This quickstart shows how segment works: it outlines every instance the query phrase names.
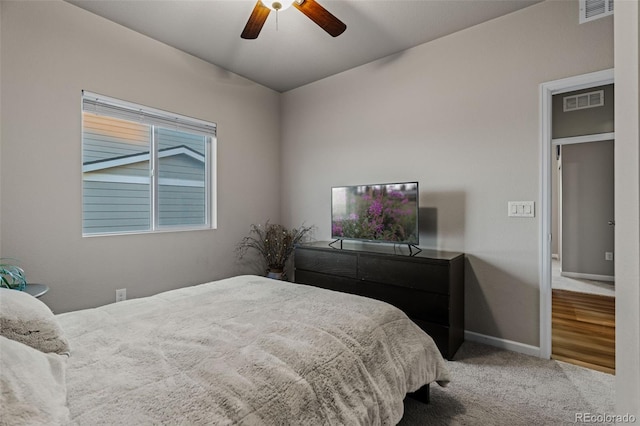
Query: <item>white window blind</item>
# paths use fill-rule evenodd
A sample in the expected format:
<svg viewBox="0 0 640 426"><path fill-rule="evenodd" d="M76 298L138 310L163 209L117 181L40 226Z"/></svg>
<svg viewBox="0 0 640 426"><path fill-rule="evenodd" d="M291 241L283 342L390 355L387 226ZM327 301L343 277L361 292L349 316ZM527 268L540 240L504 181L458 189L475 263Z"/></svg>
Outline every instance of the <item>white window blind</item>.
<svg viewBox="0 0 640 426"><path fill-rule="evenodd" d="M83 111L125 120L164 127L169 129L180 130L191 133L199 134L207 136L216 136L216 124L212 123L144 106L138 105L124 101L89 92L83 90Z"/></svg>

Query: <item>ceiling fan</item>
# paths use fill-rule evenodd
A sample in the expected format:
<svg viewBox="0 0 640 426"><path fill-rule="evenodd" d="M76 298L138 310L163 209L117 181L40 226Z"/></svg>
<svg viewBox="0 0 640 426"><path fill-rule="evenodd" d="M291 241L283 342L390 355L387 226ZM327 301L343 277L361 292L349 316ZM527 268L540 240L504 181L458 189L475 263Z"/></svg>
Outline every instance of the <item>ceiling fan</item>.
<svg viewBox="0 0 640 426"><path fill-rule="evenodd" d="M241 35L245 39L256 39L260 32L269 14L272 10L277 12L288 8L291 4L299 10L332 36L336 37L341 34L346 30L346 25L314 0L283 0L279 1L263 0L258 0Z"/></svg>

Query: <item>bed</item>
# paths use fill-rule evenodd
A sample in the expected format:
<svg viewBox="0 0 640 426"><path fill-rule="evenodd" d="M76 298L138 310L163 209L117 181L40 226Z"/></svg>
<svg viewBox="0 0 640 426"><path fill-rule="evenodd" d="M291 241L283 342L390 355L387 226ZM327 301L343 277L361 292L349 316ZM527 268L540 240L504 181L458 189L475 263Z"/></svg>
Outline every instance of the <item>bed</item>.
<svg viewBox="0 0 640 426"><path fill-rule="evenodd" d="M1 332L0 338L2 387L2 424L31 423L96 425L105 424L240 424L355 425L396 424L403 415L403 397L435 382L443 386L450 382L446 364L431 338L398 309L386 303L363 297L254 276L240 276L142 298L54 316L42 302L18 291L0 290Z"/></svg>

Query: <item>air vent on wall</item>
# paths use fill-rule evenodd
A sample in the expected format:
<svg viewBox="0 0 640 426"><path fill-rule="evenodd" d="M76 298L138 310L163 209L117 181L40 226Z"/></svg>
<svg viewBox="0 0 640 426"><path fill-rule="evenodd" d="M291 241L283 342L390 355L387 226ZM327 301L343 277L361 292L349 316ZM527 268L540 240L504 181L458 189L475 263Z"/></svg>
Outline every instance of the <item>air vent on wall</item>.
<svg viewBox="0 0 640 426"><path fill-rule="evenodd" d="M564 112L577 110L604 106L604 90L599 90L592 92L569 96L563 97L563 110Z"/></svg>
<svg viewBox="0 0 640 426"><path fill-rule="evenodd" d="M581 24L613 14L614 0L579 0L579 21Z"/></svg>

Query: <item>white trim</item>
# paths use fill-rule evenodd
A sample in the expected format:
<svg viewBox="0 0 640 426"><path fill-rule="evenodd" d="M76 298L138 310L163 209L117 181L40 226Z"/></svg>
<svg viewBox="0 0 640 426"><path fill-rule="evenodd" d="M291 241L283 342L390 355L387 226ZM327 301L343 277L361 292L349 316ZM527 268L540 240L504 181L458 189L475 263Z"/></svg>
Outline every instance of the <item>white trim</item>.
<svg viewBox="0 0 640 426"><path fill-rule="evenodd" d="M562 93L614 83L614 69L608 69L601 71L562 79L540 84L540 178L541 182L540 191L540 221L539 248L540 256L539 260L540 310L540 342L539 357L547 359L551 358L551 227L551 159L552 135L551 131L552 119L552 95Z"/></svg>
<svg viewBox="0 0 640 426"><path fill-rule="evenodd" d="M158 170L159 166L158 155L158 126L150 125L150 140L149 151L151 155L150 160L148 165L150 170L150 187L151 189L149 194L150 198L151 211L150 220L150 228L155 231L158 227L160 211L159 208L159 194L158 179L159 175Z"/></svg>
<svg viewBox="0 0 640 426"><path fill-rule="evenodd" d="M149 176L137 176L117 175L105 173L90 173L92 174L83 175L83 181L104 182L115 183L138 184L150 184L151 181Z"/></svg>
<svg viewBox="0 0 640 426"><path fill-rule="evenodd" d="M83 172L88 172L121 166L132 164L145 161L149 161L150 157L150 153L147 152L138 154L114 159L108 159L101 161L84 165L83 166ZM159 158L163 158L178 155L186 155L198 161L202 162L206 161L203 155L195 152L182 146L161 151L157 154Z"/></svg>
<svg viewBox="0 0 640 426"><path fill-rule="evenodd" d="M83 176L83 181L105 182L114 183L141 184L150 184L151 182L150 177L140 176L136 176L116 175L104 173L93 173L89 175ZM168 178L159 178L159 185L166 186L197 187L204 187L204 181Z"/></svg>
<svg viewBox="0 0 640 426"><path fill-rule="evenodd" d="M607 133L603 133L587 135L571 137L561 138L556 138L551 141L552 145L563 145L583 143L598 142L611 140L615 139L615 132L609 132Z"/></svg>
<svg viewBox="0 0 640 426"><path fill-rule="evenodd" d="M551 353L551 240L551 201L551 144L552 102L553 84L545 83L540 86L540 97L541 113L540 117L541 141L541 161L540 227L539 250L541 254L539 260L540 278L540 351L539 356L546 359L550 359Z"/></svg>
<svg viewBox="0 0 640 426"><path fill-rule="evenodd" d="M553 95L558 94L595 87L602 85L612 84L614 71L613 68L609 69L581 75L552 81L543 83L540 86L545 88L552 92Z"/></svg>
<svg viewBox="0 0 640 426"><path fill-rule="evenodd" d="M555 147L555 148L560 151L560 157L558 161L557 180L557 219L557 246L558 252L556 256L560 264L560 268L562 268L562 263L563 259L561 255L563 248L563 240L562 238L563 226L563 170L562 145ZM553 244L553 239L551 241ZM552 258L553 260L553 253Z"/></svg>
<svg viewBox="0 0 640 426"><path fill-rule="evenodd" d="M204 181L189 180L183 179L163 178L159 178L159 186L168 186L191 187L205 187Z"/></svg>
<svg viewBox="0 0 640 426"><path fill-rule="evenodd" d="M176 232L199 231L203 231L212 230L216 229L206 225L191 226L187 225L183 226L178 225L174 227L165 226L167 227L161 227L154 230L149 229L149 230L124 231L97 233L82 234L82 238L107 237L111 236L128 235L139 235L148 234L163 233Z"/></svg>
<svg viewBox="0 0 640 426"><path fill-rule="evenodd" d="M159 151L158 158L164 158L170 156L177 155L181 154L186 155L201 162L205 162L205 157L201 154L194 151L183 146L173 148Z"/></svg>
<svg viewBox="0 0 640 426"><path fill-rule="evenodd" d="M147 152L122 158L118 158L109 160L109 159L93 163L83 165L82 172L92 172L97 170L101 170L109 168L132 164L145 161L149 161L151 155Z"/></svg>
<svg viewBox="0 0 640 426"><path fill-rule="evenodd" d="M583 279L587 280L598 281L615 282L615 276L604 275L592 274L582 273L570 272L562 271L560 275L566 277L578 279Z"/></svg>
<svg viewBox="0 0 640 426"><path fill-rule="evenodd" d="M210 210L208 213L208 217L210 221L210 225L212 229L217 229L217 172L218 168L217 161L217 134L209 138L208 150L208 158L209 162L206 168L208 174L207 179L209 183L210 190L209 197L207 204Z"/></svg>
<svg viewBox="0 0 640 426"><path fill-rule="evenodd" d="M464 335L465 340L485 344L496 347L531 356L540 357L540 348L535 346L530 345L505 339L499 338L465 330Z"/></svg>

